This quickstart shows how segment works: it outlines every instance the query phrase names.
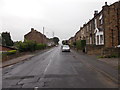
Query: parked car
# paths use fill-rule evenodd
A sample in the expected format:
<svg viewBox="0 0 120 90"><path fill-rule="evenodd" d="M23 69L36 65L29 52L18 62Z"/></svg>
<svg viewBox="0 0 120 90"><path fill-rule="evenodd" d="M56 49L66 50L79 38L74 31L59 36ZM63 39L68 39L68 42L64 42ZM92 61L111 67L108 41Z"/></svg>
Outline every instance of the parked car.
<svg viewBox="0 0 120 90"><path fill-rule="evenodd" d="M62 48L62 52L66 52L64 51L69 52L70 52L70 49L69 45L63 45Z"/></svg>
<svg viewBox="0 0 120 90"><path fill-rule="evenodd" d="M116 46L119 48L120 48L120 45Z"/></svg>

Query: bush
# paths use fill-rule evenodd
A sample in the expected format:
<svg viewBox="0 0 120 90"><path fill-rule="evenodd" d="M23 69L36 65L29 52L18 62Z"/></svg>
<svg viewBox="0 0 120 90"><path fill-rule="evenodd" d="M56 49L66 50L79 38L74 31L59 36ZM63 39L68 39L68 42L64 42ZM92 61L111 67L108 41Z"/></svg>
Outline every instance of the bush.
<svg viewBox="0 0 120 90"><path fill-rule="evenodd" d="M36 46L36 50L46 49L44 48L46 48L46 44L37 44Z"/></svg>
<svg viewBox="0 0 120 90"><path fill-rule="evenodd" d="M80 40L76 42L76 48L81 50L85 50L84 49L86 45L86 40Z"/></svg>
<svg viewBox="0 0 120 90"><path fill-rule="evenodd" d="M16 54L17 51L15 50L11 50L7 52L7 55L11 55Z"/></svg>
<svg viewBox="0 0 120 90"><path fill-rule="evenodd" d="M22 42L21 41L16 44L16 46L17 46L19 51L21 52L32 51L30 52L37 50L45 49L46 48L46 44L37 44L37 43L33 41L29 41L25 40L26 41Z"/></svg>
<svg viewBox="0 0 120 90"><path fill-rule="evenodd" d="M30 51L32 51L30 52L35 51L36 45L37 45L36 42L24 40L26 41L22 42L21 41L16 44L16 46L17 46L19 51L22 52Z"/></svg>

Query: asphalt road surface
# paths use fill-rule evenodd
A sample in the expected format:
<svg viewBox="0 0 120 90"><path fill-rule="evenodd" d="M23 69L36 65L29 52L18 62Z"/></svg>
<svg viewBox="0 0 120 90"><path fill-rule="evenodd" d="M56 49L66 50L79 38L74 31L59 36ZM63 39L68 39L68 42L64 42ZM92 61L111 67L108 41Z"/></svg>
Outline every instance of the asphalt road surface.
<svg viewBox="0 0 120 90"><path fill-rule="evenodd" d="M62 52L60 46L53 48L32 58L25 61L23 61L14 65L12 65L8 67L3 68L3 77L2 75L3 83L3 88L33 88L37 87L42 88L117 88L118 86L117 81L118 77L118 71L113 68L110 66L102 62L97 60L94 58L82 53L78 53L73 50L70 51L72 52Z"/></svg>

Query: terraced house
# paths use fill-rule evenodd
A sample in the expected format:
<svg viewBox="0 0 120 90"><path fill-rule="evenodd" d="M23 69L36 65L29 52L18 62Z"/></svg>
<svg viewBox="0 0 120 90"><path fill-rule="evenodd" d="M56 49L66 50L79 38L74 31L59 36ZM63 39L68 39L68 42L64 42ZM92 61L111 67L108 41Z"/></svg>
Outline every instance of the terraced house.
<svg viewBox="0 0 120 90"><path fill-rule="evenodd" d="M120 1L119 1L117 2L116 2L110 5L106 4L108 3L106 1L104 6L103 6L101 11L99 12L96 10L95 9L94 16L91 20L90 19L88 23L84 24L76 34L75 36L74 36L76 40L86 40L86 44L89 45L103 45L105 47L114 47L118 45L120 45Z"/></svg>

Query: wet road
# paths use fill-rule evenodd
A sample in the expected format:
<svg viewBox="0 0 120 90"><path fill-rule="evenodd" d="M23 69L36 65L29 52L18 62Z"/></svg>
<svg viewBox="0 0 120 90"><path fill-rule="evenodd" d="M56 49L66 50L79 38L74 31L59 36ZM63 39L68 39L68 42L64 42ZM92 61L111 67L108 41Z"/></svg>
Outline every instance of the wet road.
<svg viewBox="0 0 120 90"><path fill-rule="evenodd" d="M118 71L113 68L110 66L102 62L97 60L94 58L82 53L79 53L79 54L73 50L70 51L72 52L61 52L61 50L60 46L58 46L47 51L32 58L27 60L8 67L3 68L3 88L32 88L36 87L43 88L117 88L117 81Z"/></svg>

